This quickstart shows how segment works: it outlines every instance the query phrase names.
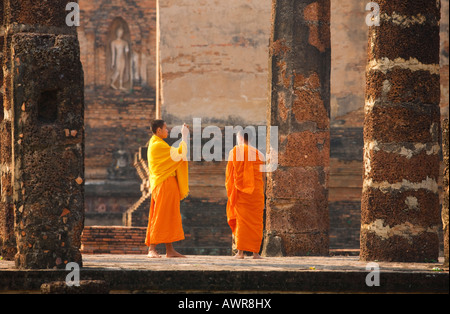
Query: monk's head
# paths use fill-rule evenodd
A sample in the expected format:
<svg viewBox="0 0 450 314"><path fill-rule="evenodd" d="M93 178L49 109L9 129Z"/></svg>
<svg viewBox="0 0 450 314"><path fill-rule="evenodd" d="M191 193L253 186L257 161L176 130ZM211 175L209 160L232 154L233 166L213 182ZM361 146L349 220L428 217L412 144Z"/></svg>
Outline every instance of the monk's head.
<svg viewBox="0 0 450 314"><path fill-rule="evenodd" d="M160 119L156 119L158 120L153 121L152 126L152 131L154 135L156 135L161 138L164 139L168 137L169 131L168 129L165 121Z"/></svg>
<svg viewBox="0 0 450 314"><path fill-rule="evenodd" d="M248 145L250 134L241 130L237 132L237 144L239 145L243 144L247 144Z"/></svg>

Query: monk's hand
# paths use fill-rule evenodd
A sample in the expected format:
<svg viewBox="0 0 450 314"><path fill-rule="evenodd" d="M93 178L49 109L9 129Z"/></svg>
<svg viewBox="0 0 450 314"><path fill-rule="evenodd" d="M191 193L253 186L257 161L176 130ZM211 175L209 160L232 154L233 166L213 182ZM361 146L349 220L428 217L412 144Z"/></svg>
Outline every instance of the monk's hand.
<svg viewBox="0 0 450 314"><path fill-rule="evenodd" d="M182 136L182 140L187 143L187 139L189 134L189 127L188 125L184 123L181 130Z"/></svg>

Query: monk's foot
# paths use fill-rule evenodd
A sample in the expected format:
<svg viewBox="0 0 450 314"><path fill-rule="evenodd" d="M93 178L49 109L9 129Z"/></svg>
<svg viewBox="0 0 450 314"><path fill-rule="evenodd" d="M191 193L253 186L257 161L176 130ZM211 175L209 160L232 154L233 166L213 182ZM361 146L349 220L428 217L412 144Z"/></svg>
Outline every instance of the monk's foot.
<svg viewBox="0 0 450 314"><path fill-rule="evenodd" d="M166 252L166 258L185 258L187 257L174 250L172 251L170 251Z"/></svg>
<svg viewBox="0 0 450 314"><path fill-rule="evenodd" d="M253 253L253 259L264 259L257 253Z"/></svg>
<svg viewBox="0 0 450 314"><path fill-rule="evenodd" d="M149 250L147 257L152 258L161 258L161 257L157 252L156 250Z"/></svg>
<svg viewBox="0 0 450 314"><path fill-rule="evenodd" d="M233 257L236 259L244 259L244 254L242 253L243 254L239 253L238 253Z"/></svg>

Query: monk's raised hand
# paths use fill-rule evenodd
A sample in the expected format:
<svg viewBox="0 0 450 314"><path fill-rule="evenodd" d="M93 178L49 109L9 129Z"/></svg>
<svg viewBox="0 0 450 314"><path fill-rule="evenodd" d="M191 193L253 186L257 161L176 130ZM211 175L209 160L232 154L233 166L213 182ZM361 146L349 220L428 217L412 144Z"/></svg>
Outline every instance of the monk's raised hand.
<svg viewBox="0 0 450 314"><path fill-rule="evenodd" d="M189 134L189 126L185 123L184 123L181 130L183 140L186 140Z"/></svg>

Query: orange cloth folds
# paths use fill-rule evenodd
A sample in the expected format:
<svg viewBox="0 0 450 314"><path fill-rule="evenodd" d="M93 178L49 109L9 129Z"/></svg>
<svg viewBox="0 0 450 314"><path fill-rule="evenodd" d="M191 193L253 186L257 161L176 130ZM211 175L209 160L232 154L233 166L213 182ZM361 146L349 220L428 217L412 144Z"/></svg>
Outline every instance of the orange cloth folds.
<svg viewBox="0 0 450 314"><path fill-rule="evenodd" d="M180 200L184 199L189 193L188 178L187 145L182 141L178 149L170 146L162 139L155 135L151 139L148 148L148 155L149 177L152 195L146 239L145 242L148 247L151 244L170 243L183 240L184 236L180 211Z"/></svg>
<svg viewBox="0 0 450 314"><path fill-rule="evenodd" d="M185 239L182 224L182 220L180 212L180 200L175 196L178 196L178 186L176 178L171 175L169 178L155 188L152 194L147 233L145 243L148 247L150 244L171 243L180 241Z"/></svg>
<svg viewBox="0 0 450 314"><path fill-rule="evenodd" d="M227 220L234 236L235 236L236 246L238 250L248 251L258 253L261 245L263 233L264 189L264 185L260 168L263 163L263 159L261 153L256 149L247 145L240 145L233 148L229 156L226 171L226 186L228 199L227 206Z"/></svg>
<svg viewBox="0 0 450 314"><path fill-rule="evenodd" d="M189 192L188 179L187 144L183 141L181 142L179 148L175 148L170 146L162 139L155 135L151 139L149 144L147 153L148 161L150 185L152 191L161 183L175 172L176 172L176 176L179 187L180 196L180 200L186 198Z"/></svg>

